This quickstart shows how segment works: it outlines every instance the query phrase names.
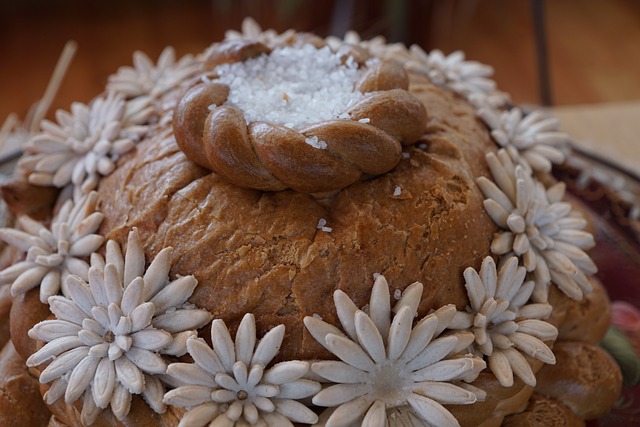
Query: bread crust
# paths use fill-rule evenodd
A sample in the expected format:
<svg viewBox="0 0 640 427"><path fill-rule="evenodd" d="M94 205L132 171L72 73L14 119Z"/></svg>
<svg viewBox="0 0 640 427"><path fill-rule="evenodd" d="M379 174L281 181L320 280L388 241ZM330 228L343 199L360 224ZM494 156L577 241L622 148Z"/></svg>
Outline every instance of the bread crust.
<svg viewBox="0 0 640 427"><path fill-rule="evenodd" d="M0 390L0 426L41 426L46 425L51 415L40 396L38 380L31 374L25 364L25 360L17 353L11 341L9 341L0 352Z"/></svg>
<svg viewBox="0 0 640 427"><path fill-rule="evenodd" d="M304 330L302 318L317 313L332 324L337 322L332 297L333 290L342 289L358 304L363 306L369 298L374 273L383 273L394 288L401 290L415 281L421 281L425 286L420 314L452 302L462 310L468 303L461 273L468 265L478 268L489 247L496 228L482 207L483 196L473 181L477 175L489 175L484 160L485 151L496 150L485 128L476 118L473 108L457 96L423 81L414 83L412 91L425 105L430 114L429 129L420 146L409 149L410 159L403 159L393 171L377 178L361 181L339 192L327 208L312 197L291 191L263 192L238 188L187 160L177 146L169 128L156 130L154 136L137 145L137 153L126 158L115 172L102 180L99 189L99 208L105 215L101 233L122 243L132 227L137 227L149 259L166 246L174 247L172 274L194 274L199 283L190 301L223 319L233 330L245 313L252 312L256 317L260 335L277 324L285 324L287 331L279 359L328 357L327 352ZM332 232L319 231L316 226L323 217ZM394 196L395 187L401 187L400 195Z"/></svg>

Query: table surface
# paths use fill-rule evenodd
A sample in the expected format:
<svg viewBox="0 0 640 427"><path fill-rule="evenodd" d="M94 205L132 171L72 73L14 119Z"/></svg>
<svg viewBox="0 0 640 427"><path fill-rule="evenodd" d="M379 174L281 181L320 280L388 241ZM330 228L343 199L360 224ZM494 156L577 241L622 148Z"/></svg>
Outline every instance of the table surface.
<svg viewBox="0 0 640 427"><path fill-rule="evenodd" d="M559 118L562 130L568 133L581 148L619 164L628 170L640 175L640 101L626 102L560 107L553 108L552 112Z"/></svg>

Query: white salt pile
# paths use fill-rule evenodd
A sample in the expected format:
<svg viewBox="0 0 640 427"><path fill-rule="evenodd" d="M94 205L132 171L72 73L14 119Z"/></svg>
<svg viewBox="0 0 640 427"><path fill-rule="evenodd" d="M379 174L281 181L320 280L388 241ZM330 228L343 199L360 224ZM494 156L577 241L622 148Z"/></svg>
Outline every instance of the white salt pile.
<svg viewBox="0 0 640 427"><path fill-rule="evenodd" d="M362 72L351 58L343 64L338 56L327 47L317 49L309 44L299 48L290 47L276 48L268 55L262 55L242 62L219 65L214 71L221 77L217 80L231 87L227 104L232 105L242 110L248 123L255 121L265 121L284 125L297 129L321 121L345 117L344 113L347 108L362 97L362 93L353 91L354 84Z"/></svg>

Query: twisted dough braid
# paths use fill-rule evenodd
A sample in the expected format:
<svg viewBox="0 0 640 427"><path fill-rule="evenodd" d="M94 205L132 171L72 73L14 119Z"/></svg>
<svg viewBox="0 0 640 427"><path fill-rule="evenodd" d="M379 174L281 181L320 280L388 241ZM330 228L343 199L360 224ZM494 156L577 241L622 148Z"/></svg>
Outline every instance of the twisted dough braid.
<svg viewBox="0 0 640 427"><path fill-rule="evenodd" d="M408 76L402 65L391 61L381 61L369 67L354 87L367 95L347 110L352 120L337 119L320 122L297 131L282 125L264 122L253 122L248 125L241 110L225 103L229 94L228 86L215 82L198 84L187 91L175 108L173 127L177 143L190 160L213 171L237 186L266 191L278 191L290 188L301 193L319 193L333 191L347 187L365 176L380 175L393 169L401 159L402 144L412 144L424 133L426 118L425 106L408 92ZM270 51L256 42L236 40L222 45L212 52L207 63L209 68L224 62L238 61ZM359 47L350 50L363 62L370 56ZM326 144L326 148L318 149L305 141L314 137ZM350 55L348 45L340 57L345 58ZM358 122L361 119L370 119L367 123Z"/></svg>

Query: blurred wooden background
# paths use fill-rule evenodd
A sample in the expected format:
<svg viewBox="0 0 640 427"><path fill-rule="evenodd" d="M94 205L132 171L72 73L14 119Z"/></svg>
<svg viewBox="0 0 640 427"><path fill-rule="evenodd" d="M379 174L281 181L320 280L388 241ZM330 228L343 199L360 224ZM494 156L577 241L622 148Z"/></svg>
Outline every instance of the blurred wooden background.
<svg viewBox="0 0 640 427"><path fill-rule="evenodd" d="M0 0L0 124L11 111L23 117L30 105L41 96L65 42L74 39L78 44L78 51L53 107L68 109L72 100L87 102L103 89L108 76L121 65L129 65L134 50L142 50L155 59L166 45L174 45L179 55L199 52L222 37L226 29L239 29L243 16L252 15L265 27L281 30L291 27L324 35L343 32L347 28L355 28L367 39L381 33L393 41L419 44L426 49L437 47L448 53L457 49L463 49L468 57L494 66L496 79L500 88L511 93L516 103L538 104L542 102L539 86L532 0L266 0L114 0L101 2L84 0ZM554 105L586 104L615 101L640 100L640 2L636 0L540 0L545 12L551 97Z"/></svg>

